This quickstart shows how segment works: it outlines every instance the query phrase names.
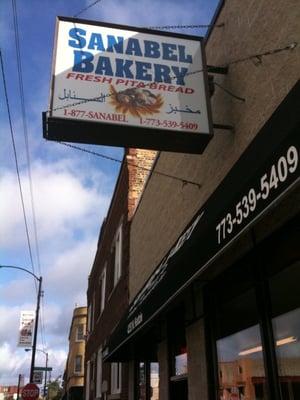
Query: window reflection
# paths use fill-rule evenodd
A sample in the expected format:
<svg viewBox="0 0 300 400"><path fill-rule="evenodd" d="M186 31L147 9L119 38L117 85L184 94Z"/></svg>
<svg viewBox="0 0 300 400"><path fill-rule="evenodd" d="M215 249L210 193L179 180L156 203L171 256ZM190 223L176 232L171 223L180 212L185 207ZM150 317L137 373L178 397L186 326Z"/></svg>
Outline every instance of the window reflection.
<svg viewBox="0 0 300 400"><path fill-rule="evenodd" d="M175 374L176 376L179 375L187 374L187 352L186 347L179 349L179 354L175 354Z"/></svg>
<svg viewBox="0 0 300 400"><path fill-rule="evenodd" d="M140 362L139 364L138 371L138 399L141 400L146 400L146 365L144 362Z"/></svg>
<svg viewBox="0 0 300 400"><path fill-rule="evenodd" d="M263 359L260 333L258 324L249 328L238 332L217 341L217 347L219 371L219 385L220 383L219 396L219 400L260 400L266 398L264 393L265 373Z"/></svg>
<svg viewBox="0 0 300 400"><path fill-rule="evenodd" d="M150 400L159 400L159 366L158 362L151 362L150 365Z"/></svg>
<svg viewBox="0 0 300 400"><path fill-rule="evenodd" d="M158 362L152 362L149 361L145 362L139 362L138 367L138 377L137 400L159 400L159 366Z"/></svg>
<svg viewBox="0 0 300 400"><path fill-rule="evenodd" d="M300 306L300 299L298 286L300 279L300 263L297 263L281 272L275 276L270 280L270 290L272 302L273 316L272 321L278 368L278 373L280 380L280 386L282 398L288 400L300 399Z"/></svg>

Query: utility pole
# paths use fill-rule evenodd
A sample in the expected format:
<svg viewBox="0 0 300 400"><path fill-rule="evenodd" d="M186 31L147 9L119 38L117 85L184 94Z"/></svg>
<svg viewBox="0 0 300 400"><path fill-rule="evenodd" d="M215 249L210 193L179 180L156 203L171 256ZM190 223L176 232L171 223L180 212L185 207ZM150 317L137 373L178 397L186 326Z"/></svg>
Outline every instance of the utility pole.
<svg viewBox="0 0 300 400"><path fill-rule="evenodd" d="M20 373L18 377L18 381L17 396L17 400L19 400L20 392L20 387L22 375Z"/></svg>
<svg viewBox="0 0 300 400"><path fill-rule="evenodd" d="M34 333L32 351L31 367L30 371L30 383L34 382L33 381L34 367L35 361L36 347L37 337L38 327L39 315L40 305L41 291L42 281L42 277L38 278L37 278L39 282L38 292L37 299L37 304L36 311L35 316L36 314L35 322Z"/></svg>
<svg viewBox="0 0 300 400"><path fill-rule="evenodd" d="M42 276L38 277L33 273L27 269L21 267L4 265L0 265L0 268L10 268L14 269L21 270L28 273L34 277L39 283L37 299L37 303L35 317L35 325L33 341L32 352L31 366L30 373L30 383L34 382L33 381L34 367L35 362L36 346L37 339L38 325L39 318L40 300L41 295L42 291L41 292L42 282Z"/></svg>

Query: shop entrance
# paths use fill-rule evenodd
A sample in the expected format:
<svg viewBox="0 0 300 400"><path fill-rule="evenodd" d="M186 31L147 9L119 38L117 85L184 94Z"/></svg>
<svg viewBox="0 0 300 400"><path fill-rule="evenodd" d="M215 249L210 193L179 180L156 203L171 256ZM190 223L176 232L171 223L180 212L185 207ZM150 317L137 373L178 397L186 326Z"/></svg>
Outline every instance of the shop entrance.
<svg viewBox="0 0 300 400"><path fill-rule="evenodd" d="M143 361L136 363L136 400L159 400L159 366L158 362Z"/></svg>
<svg viewBox="0 0 300 400"><path fill-rule="evenodd" d="M300 305L299 286L300 278L299 215L279 231L258 245L246 256L216 279L207 292L207 299L210 309L209 325L212 339L212 352L215 356L215 363L214 375L216 380L214 400L298 400L300 395Z"/></svg>

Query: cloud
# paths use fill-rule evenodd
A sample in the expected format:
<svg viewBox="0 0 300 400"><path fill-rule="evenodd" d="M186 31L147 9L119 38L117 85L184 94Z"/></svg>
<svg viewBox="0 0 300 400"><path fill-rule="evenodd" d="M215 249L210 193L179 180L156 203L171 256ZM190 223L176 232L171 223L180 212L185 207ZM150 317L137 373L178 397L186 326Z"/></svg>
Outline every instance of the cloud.
<svg viewBox="0 0 300 400"><path fill-rule="evenodd" d="M76 303L84 306L86 302L86 292L88 275L90 271L95 253L97 244L96 239L89 239L85 241L82 241L75 246L68 249L58 256L52 266L47 270L47 280L46 284L50 295L56 294L56 298L64 299L66 295L73 301L73 307Z"/></svg>
<svg viewBox="0 0 300 400"><path fill-rule="evenodd" d="M30 366L31 362L31 352L25 353L24 348L20 348L14 349L11 345L5 342L0 345L0 380L6 385L17 385L17 377L21 372L25 377L25 383L27 383L29 379ZM49 361L48 365L52 367L52 378L55 379L60 375L62 375L64 370L67 356L66 350L61 349L48 351L49 357ZM36 354L35 365L39 364L43 366L45 362L45 355L37 351Z"/></svg>
<svg viewBox="0 0 300 400"><path fill-rule="evenodd" d="M38 231L39 239L42 243L50 239L56 243L63 242L65 246L70 240L76 239L76 235L85 235L85 231L89 233L98 225L105 214L109 199L101 182L106 180L98 171L86 171L79 169L72 163L66 160L50 164L35 162L32 171L32 177L36 219L38 223ZM0 209L1 231L0 245L5 248L16 248L26 243L24 221L16 175L9 171L5 171L0 181L0 191L3 195ZM28 178L22 170L21 175L25 203L30 211L30 195Z"/></svg>

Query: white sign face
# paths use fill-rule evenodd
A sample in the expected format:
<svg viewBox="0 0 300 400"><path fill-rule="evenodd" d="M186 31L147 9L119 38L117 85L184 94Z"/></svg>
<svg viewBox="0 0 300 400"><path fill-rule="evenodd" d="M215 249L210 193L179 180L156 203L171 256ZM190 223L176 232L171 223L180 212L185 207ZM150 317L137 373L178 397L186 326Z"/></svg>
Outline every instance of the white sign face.
<svg viewBox="0 0 300 400"><path fill-rule="evenodd" d="M33 311L21 311L19 334L18 346L25 347L31 347L32 345L33 332L34 326L35 316L35 312Z"/></svg>
<svg viewBox="0 0 300 400"><path fill-rule="evenodd" d="M33 374L33 383L38 384L42 384L43 382L43 372L41 371L34 371Z"/></svg>
<svg viewBox="0 0 300 400"><path fill-rule="evenodd" d="M140 32L99 25L95 23L84 23L59 19L57 24L56 45L54 56L52 90L50 102L50 117L57 117L72 120L79 120L163 130L211 134L207 105L207 98L203 68L203 59L200 39L171 36Z"/></svg>

